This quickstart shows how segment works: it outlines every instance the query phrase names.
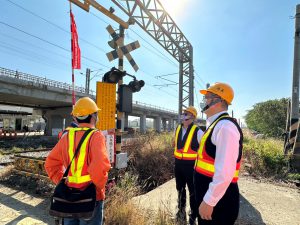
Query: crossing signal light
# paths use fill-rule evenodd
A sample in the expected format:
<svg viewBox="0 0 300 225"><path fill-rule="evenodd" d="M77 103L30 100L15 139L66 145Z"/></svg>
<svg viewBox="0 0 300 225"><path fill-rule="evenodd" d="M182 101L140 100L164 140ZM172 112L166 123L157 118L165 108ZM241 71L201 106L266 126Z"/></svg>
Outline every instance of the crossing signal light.
<svg viewBox="0 0 300 225"><path fill-rule="evenodd" d="M122 79L126 74L126 72L123 72L113 67L111 70L104 74L103 78L103 82L110 83L118 83L118 81Z"/></svg>
<svg viewBox="0 0 300 225"><path fill-rule="evenodd" d="M146 83L142 80L138 81L139 80L133 80L135 81L131 81L128 85L134 94L134 92L139 92L141 89L145 84Z"/></svg>

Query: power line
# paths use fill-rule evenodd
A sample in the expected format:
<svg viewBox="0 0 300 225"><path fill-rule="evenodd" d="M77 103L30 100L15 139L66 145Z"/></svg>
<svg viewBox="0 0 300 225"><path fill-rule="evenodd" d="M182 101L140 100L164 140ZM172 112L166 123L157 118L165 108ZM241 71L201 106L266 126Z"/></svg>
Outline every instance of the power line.
<svg viewBox="0 0 300 225"><path fill-rule="evenodd" d="M4 25L11 28L23 33L27 35L35 38L46 43L61 49L68 52L72 52L71 51L61 46L51 42L33 34L27 32L23 30L6 23L0 20L0 24ZM21 9L32 15L57 28L69 34L71 33L59 25L58 25L33 12L25 8L18 4L11 1L12 0L7 0L8 2ZM147 50L152 52L152 53L165 60L169 63L177 67L176 63L172 61L146 40L142 37L136 32L134 30L130 29L133 32L149 45L155 50L161 54L162 56L158 55L158 54L145 46L144 46ZM107 68L112 68L110 67L102 64L96 61L84 56L80 56L83 58L87 60L100 65ZM92 43L81 38L78 38L103 52L105 52L104 50L93 44ZM177 96L171 94L164 90L162 90L152 85L149 86L152 87L161 91L162 91L175 98L177 98ZM92 13L90 13L105 23L110 24L96 15ZM30 55L26 55L26 53L19 51L19 54L22 54L27 56L28 57L34 58L34 56ZM10 48L9 50L13 51L18 52L17 49L14 49ZM176 92L178 92L178 90L174 89ZM147 74L146 72L143 73ZM1 46L4 47L6 46ZM53 53L56 54L58 53Z"/></svg>
<svg viewBox="0 0 300 225"><path fill-rule="evenodd" d="M69 31L58 25L50 21L35 13L25 8L18 4L13 2L10 0L5 0L16 6L17 7L18 7L32 15L38 18L39 18L44 21L61 30L69 34L70 34L70 31ZM92 46L105 53L105 50L94 44L84 39L79 37L79 41L80 40Z"/></svg>
<svg viewBox="0 0 300 225"><path fill-rule="evenodd" d="M16 49L5 45L1 45L0 43L0 47L1 47L10 51L12 52L7 52L7 54L15 55L16 56L29 61L32 62L32 61L36 62L40 64L44 64L45 65L53 68L53 64L50 64L45 61L41 61L40 58L30 55L26 54L19 49ZM17 53L18 54L13 54L13 53ZM63 68L65 68L64 66Z"/></svg>
<svg viewBox="0 0 300 225"><path fill-rule="evenodd" d="M151 75L141 69L139 70L141 71L145 74L151 77L153 77ZM173 88L169 87L171 89L177 92L179 91ZM168 86L165 82L161 82L165 85L167 85L168 88ZM157 77L156 79L158 79ZM154 87L155 87L155 86L154 85Z"/></svg>
<svg viewBox="0 0 300 225"><path fill-rule="evenodd" d="M194 70L194 71L197 76L194 77L197 78L200 80L200 83L201 81L204 86L205 88L206 86L206 82L202 79L201 78L198 74L196 70ZM201 85L200 84L200 86L201 86Z"/></svg>
<svg viewBox="0 0 300 225"><path fill-rule="evenodd" d="M39 40L44 42L61 49L70 53L71 51L63 47L51 42L44 39L35 35L29 33L25 31L13 26L1 21L0 20L0 24L4 25L11 28L23 33L27 35L35 38ZM96 64L98 64L102 66L108 68L112 68L110 67L105 65L98 62L94 60L89 58L82 55L81 56L81 57Z"/></svg>
<svg viewBox="0 0 300 225"><path fill-rule="evenodd" d="M0 41L0 43L2 43L4 44L3 48L9 49L10 51L14 51L19 53L28 57L35 58L41 60L41 57L46 58L53 61L58 61L58 63L63 64L66 66L68 66L68 64L63 61L58 60L48 57L44 55L41 55L33 51L25 49L22 49L21 47L13 45L9 43ZM49 50L33 44L6 34L4 34L0 32L0 35L8 37L11 39L13 39L21 43L25 43L27 47L27 45L29 45L35 48L40 49L47 51L47 53L50 53L54 55L57 55L64 58L69 59L69 58L64 55L59 54L55 52ZM90 65L85 64L87 63L81 63L84 65L90 68L91 68ZM31 51L31 55L26 53L30 53ZM35 56L40 56L38 57L33 57ZM45 64L49 65L50 64L44 63ZM11 46L10 48L8 47Z"/></svg>
<svg viewBox="0 0 300 225"><path fill-rule="evenodd" d="M146 49L159 57L169 63L169 64L178 68L178 65L170 59L155 47L150 43L146 40L140 35L132 29L130 27L129 29L145 42L149 45L155 50L159 53L160 53L160 55L155 52L147 47L145 46L144 46ZM132 41L133 39L129 37Z"/></svg>

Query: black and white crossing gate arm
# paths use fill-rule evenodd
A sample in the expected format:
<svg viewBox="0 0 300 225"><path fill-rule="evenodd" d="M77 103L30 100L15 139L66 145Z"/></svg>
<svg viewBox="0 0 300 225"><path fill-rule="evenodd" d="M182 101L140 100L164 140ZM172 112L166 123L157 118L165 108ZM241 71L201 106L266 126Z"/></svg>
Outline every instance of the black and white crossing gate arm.
<svg viewBox="0 0 300 225"><path fill-rule="evenodd" d="M138 71L139 67L138 66L132 57L130 53L132 51L140 47L140 45L138 41L133 42L129 44L125 45L121 44L123 43L122 39L115 31L111 26L110 24L106 29L112 37L114 42L116 45L116 49L106 54L109 61L111 61L121 57L122 57L124 54L127 59L132 67L133 67L135 71Z"/></svg>

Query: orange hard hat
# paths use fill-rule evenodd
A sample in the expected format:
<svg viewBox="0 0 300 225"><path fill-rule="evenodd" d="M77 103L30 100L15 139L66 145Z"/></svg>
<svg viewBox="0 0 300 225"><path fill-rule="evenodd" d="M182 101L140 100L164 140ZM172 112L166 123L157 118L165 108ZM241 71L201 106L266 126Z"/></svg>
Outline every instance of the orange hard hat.
<svg viewBox="0 0 300 225"><path fill-rule="evenodd" d="M96 104L91 98L87 97L82 97L84 98L80 98L75 104L71 113L74 117L78 117L87 116L94 113L98 112L100 110Z"/></svg>
<svg viewBox="0 0 300 225"><path fill-rule="evenodd" d="M203 90L200 90L200 93L205 95L208 92L210 92L217 95L223 99L230 105L234 97L234 92L232 88L228 84L219 82L216 82L216 83L212 85L208 88Z"/></svg>
<svg viewBox="0 0 300 225"><path fill-rule="evenodd" d="M190 106L182 111L187 112L189 112L194 115L195 119L197 116L197 111L195 107L191 106Z"/></svg>

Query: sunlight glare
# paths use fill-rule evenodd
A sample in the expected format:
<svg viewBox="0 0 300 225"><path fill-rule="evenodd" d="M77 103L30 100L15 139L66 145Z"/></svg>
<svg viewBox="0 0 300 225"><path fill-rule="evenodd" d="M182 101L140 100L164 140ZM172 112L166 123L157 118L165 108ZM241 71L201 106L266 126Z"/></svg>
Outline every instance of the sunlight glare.
<svg viewBox="0 0 300 225"><path fill-rule="evenodd" d="M165 9L170 15L171 17L173 16L177 16L184 13L181 11L184 9L184 5L188 3L189 0L160 0L161 3Z"/></svg>

